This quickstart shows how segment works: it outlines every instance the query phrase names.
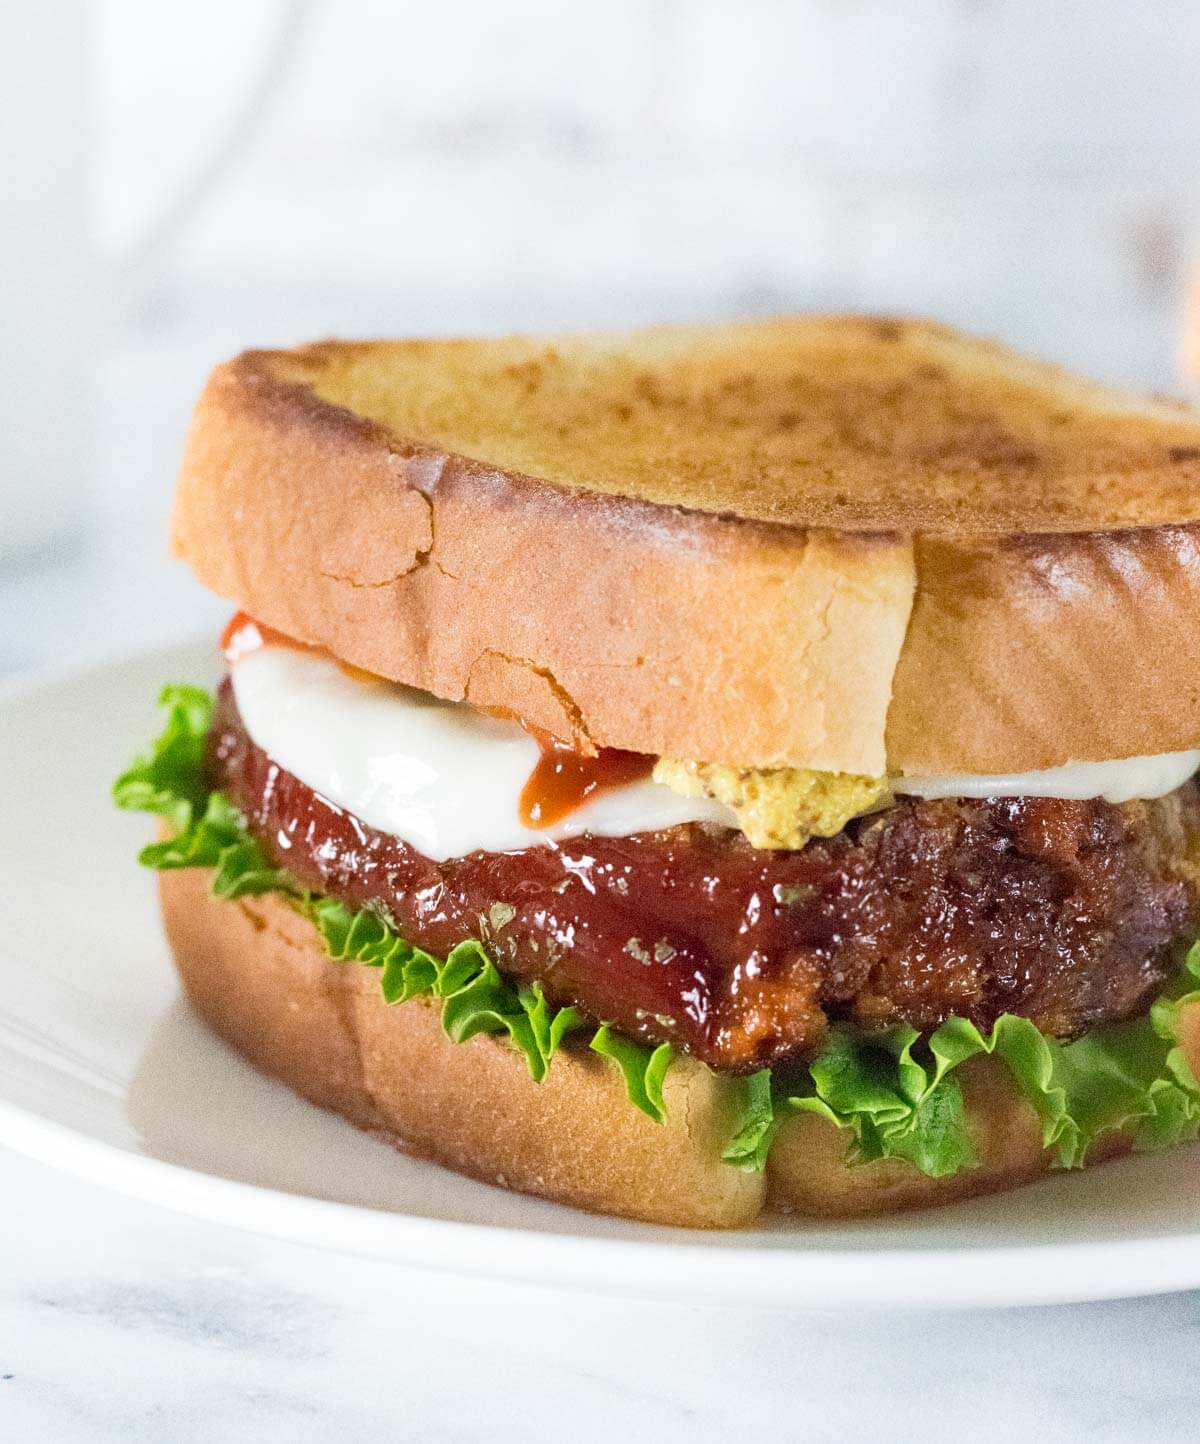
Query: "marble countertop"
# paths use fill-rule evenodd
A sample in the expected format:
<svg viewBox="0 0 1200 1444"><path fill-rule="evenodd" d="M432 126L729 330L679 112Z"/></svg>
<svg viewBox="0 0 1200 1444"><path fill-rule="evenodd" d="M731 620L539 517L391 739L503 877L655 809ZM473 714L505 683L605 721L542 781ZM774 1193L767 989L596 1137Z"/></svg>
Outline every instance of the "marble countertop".
<svg viewBox="0 0 1200 1444"><path fill-rule="evenodd" d="M0 1152L0 1219L6 1241L0 1273L0 1438L58 1444L307 1441L515 1441L566 1429L573 1441L654 1438L658 1443L739 1438L803 1438L810 1444L882 1439L939 1441L1190 1441L1196 1437L1195 1359L1200 1348L1200 1303L1190 1295L1078 1307L916 1316L789 1316L641 1303L440 1278L253 1237L110 1194Z"/></svg>
<svg viewBox="0 0 1200 1444"><path fill-rule="evenodd" d="M773 1315L587 1297L427 1275L254 1237L110 1194L0 1149L0 1439L15 1444L153 1444L410 1440L522 1440L565 1429L572 1441L802 1438L809 1444L873 1441L1131 1441L1158 1444L1197 1438L1200 1295L1061 1308L919 1316ZM0 574L0 672L116 652L216 626L224 611L164 558L166 488L149 479L170 475L197 378L227 343L209 338L193 350L127 352L105 381L99 506L87 543ZM155 427L128 426L132 403Z"/></svg>

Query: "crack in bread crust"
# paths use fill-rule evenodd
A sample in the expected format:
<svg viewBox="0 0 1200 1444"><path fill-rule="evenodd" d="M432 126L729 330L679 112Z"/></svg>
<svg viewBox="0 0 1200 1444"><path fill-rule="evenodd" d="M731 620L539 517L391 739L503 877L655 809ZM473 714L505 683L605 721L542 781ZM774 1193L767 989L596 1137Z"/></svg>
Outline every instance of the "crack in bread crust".
<svg viewBox="0 0 1200 1444"><path fill-rule="evenodd" d="M548 668L538 665L530 659L489 650L480 654L469 669L463 700L483 710L491 708L514 713L525 723L535 725L570 743L574 750L586 756L595 756L598 748L588 733L580 707ZM497 677L494 672L498 663L506 671L513 669L528 676L528 681L514 680L511 674ZM535 677L549 693L549 706L540 701L541 689L532 682ZM511 705L518 695L522 701L516 708Z"/></svg>

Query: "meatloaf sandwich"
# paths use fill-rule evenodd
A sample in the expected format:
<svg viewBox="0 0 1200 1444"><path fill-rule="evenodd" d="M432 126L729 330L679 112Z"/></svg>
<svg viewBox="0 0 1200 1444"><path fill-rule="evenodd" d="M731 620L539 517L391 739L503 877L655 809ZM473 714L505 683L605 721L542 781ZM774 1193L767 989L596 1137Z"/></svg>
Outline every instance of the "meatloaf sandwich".
<svg viewBox="0 0 1200 1444"><path fill-rule="evenodd" d="M162 817L141 861L158 870L167 935L191 1004L256 1066L397 1146L483 1179L591 1210L692 1227L745 1225L765 1208L844 1216L946 1201L1200 1134L1200 645L1200 414L1088 383L929 323L809 317L603 336L324 344L243 355L217 369L197 405L177 490L173 550L233 608L216 697L184 684L165 689L166 730L115 786L118 802Z"/></svg>

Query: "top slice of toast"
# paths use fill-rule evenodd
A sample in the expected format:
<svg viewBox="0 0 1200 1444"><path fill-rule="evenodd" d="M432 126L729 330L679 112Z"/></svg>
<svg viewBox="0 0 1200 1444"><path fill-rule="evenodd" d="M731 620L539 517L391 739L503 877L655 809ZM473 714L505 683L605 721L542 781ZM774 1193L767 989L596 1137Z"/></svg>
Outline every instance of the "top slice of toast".
<svg viewBox="0 0 1200 1444"><path fill-rule="evenodd" d="M1190 522L1200 517L1200 412L1076 378L1058 368L931 323L862 317L806 316L745 323L565 337L322 343L287 352L250 353L243 362L384 428L399 451L451 453L568 491L589 491L701 512L807 528L990 535L1095 531Z"/></svg>
<svg viewBox="0 0 1200 1444"><path fill-rule="evenodd" d="M926 323L819 317L571 338L340 343L247 353L216 368L196 406L177 489L172 545L204 584L269 625L381 677L520 717L584 749L596 745L744 767L792 766L858 773L1008 772L1194 748L1200 741L1200 415L1074 379L1061 371Z"/></svg>

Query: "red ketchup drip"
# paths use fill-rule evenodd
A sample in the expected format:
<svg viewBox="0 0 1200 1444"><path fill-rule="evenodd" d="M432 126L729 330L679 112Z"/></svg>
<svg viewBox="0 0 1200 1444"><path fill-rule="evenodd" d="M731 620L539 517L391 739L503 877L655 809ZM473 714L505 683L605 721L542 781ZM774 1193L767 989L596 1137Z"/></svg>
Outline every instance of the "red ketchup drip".
<svg viewBox="0 0 1200 1444"><path fill-rule="evenodd" d="M538 743L541 755L522 790L519 802L519 814L522 822L529 828L548 828L579 809L584 803L601 794L643 779L651 773L655 759L644 754L612 748L601 748L595 756L582 755L560 740L538 729L527 727Z"/></svg>
<svg viewBox="0 0 1200 1444"><path fill-rule="evenodd" d="M266 645L285 646L297 649L308 650L303 644L274 629L259 622L245 612L239 610L230 620L221 634L220 647L225 660L231 665Z"/></svg>

